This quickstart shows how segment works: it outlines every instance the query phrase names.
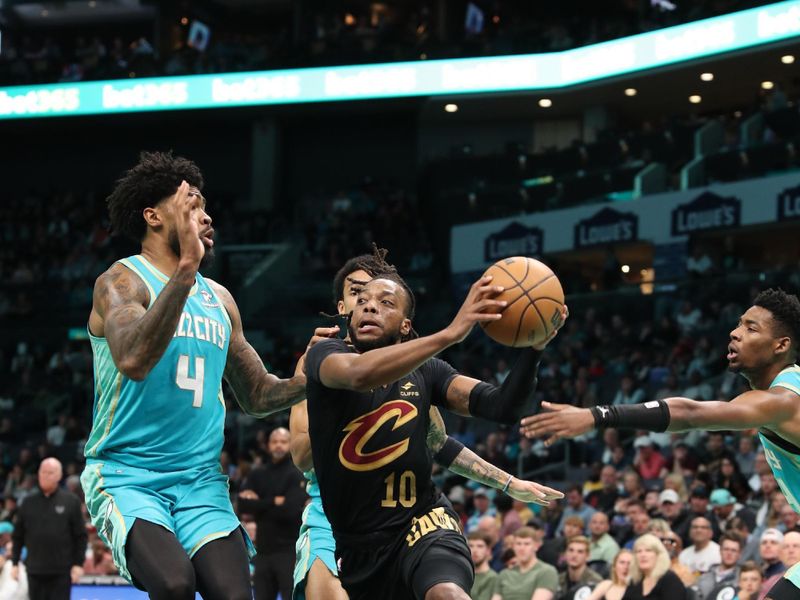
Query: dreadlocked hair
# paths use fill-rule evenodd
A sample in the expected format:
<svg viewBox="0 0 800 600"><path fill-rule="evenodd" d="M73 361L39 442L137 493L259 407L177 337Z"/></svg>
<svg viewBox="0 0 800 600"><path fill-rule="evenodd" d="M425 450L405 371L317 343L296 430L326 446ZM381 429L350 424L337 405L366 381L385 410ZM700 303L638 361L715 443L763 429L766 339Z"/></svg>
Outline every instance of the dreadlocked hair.
<svg viewBox="0 0 800 600"><path fill-rule="evenodd" d="M335 306L341 299L343 301L345 279L350 274L356 271L361 270L365 271L370 277L374 277L378 274L397 273L396 267L386 261L386 257L388 250L384 248L380 248L373 242L372 246L373 250L372 254L363 254L350 259L339 269L334 277L333 284L333 302Z"/></svg>
<svg viewBox="0 0 800 600"><path fill-rule="evenodd" d="M774 329L775 334L780 337L786 336L791 339L791 353L796 355L800 341L800 302L796 296L788 293L779 288L770 288L758 294L753 302L753 306L758 306L767 310L771 313L775 324Z"/></svg>
<svg viewBox="0 0 800 600"><path fill-rule="evenodd" d="M202 191L204 183L202 174L195 163L183 157L175 156L170 152L141 152L138 164L130 169L117 181L114 189L107 199L112 229L137 242L143 239L147 230L142 214L144 209L155 206L164 199L174 194L183 180Z"/></svg>

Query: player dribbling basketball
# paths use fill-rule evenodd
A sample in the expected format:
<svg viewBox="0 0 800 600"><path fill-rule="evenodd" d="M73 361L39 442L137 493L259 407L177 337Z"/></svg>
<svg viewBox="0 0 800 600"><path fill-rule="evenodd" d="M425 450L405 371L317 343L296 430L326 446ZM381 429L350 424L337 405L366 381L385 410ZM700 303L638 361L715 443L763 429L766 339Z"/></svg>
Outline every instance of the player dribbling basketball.
<svg viewBox="0 0 800 600"><path fill-rule="evenodd" d="M414 296L401 278L395 274L375 278L363 287L351 320L350 335L354 350L340 340L319 341L309 352L306 367L309 422L313 456L325 511L331 523L341 564L341 581L351 599L467 598L474 577L470 554L456 517L445 498L436 496L431 478L431 456L426 443L430 405L442 406L459 414L478 416L499 422L509 422L524 411L535 382L538 360L547 340L535 348L522 349L516 366L500 388L458 374L446 362L433 358L438 352L465 339L476 323L500 319L500 315L484 312L504 306L492 297L503 290L484 277L473 285L456 318L445 330L400 344L410 333L414 309ZM462 449L456 443L444 451L450 453L450 462L457 462Z"/></svg>

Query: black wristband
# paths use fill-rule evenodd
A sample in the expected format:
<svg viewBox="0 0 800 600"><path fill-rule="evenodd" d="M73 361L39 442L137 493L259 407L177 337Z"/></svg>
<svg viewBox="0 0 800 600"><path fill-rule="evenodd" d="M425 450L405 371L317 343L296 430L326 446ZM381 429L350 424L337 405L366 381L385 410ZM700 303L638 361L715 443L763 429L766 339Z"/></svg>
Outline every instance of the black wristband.
<svg viewBox="0 0 800 600"><path fill-rule="evenodd" d="M435 462L443 467L448 468L465 447L462 443L449 436L448 436L445 442L438 452L434 456Z"/></svg>
<svg viewBox="0 0 800 600"><path fill-rule="evenodd" d="M628 405L613 405L597 406L590 409L595 421L595 427L638 429L656 432L664 432L668 428L671 419L668 405L663 399L640 404Z"/></svg>

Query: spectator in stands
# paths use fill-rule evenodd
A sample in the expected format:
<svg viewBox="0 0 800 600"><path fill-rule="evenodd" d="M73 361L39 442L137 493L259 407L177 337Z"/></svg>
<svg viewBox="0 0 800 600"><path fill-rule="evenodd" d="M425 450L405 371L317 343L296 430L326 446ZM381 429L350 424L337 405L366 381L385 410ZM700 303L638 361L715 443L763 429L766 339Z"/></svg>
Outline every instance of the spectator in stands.
<svg viewBox="0 0 800 600"><path fill-rule="evenodd" d="M586 498L586 502L595 509L610 514L613 510L619 495L618 474L615 468L610 465L604 465L600 472L600 488L589 493Z"/></svg>
<svg viewBox="0 0 800 600"><path fill-rule="evenodd" d="M628 502L639 502L643 501L646 491L642 483L641 477L638 472L631 468L629 468L624 472L622 477L623 489L623 495Z"/></svg>
<svg viewBox="0 0 800 600"><path fill-rule="evenodd" d="M711 593L715 588L727 584L738 582L740 573L738 565L741 557L742 545L741 537L732 533L725 533L719 540L721 560L719 564L713 567L706 573L700 576L693 587L701 599L715 599L716 595Z"/></svg>
<svg viewBox="0 0 800 600"><path fill-rule="evenodd" d="M715 487L727 490L740 502L745 502L752 492L745 477L740 470L735 457L733 456L723 456L720 460L719 467L719 471L713 474L712 481Z"/></svg>
<svg viewBox="0 0 800 600"><path fill-rule="evenodd" d="M582 535L570 538L567 544L565 559L567 569L559 575L559 598L566 598L578 588L587 585L592 586L602 581L602 577L587 565L590 549L589 539Z"/></svg>
<svg viewBox="0 0 800 600"><path fill-rule="evenodd" d="M679 536L669 529L658 533L654 532L664 545L671 562L670 568L679 578L685 586L690 586L696 579L696 575L680 562L679 557L683 549L682 541Z"/></svg>
<svg viewBox="0 0 800 600"><path fill-rule="evenodd" d="M686 548L693 543L690 537L691 521L697 517L704 517L710 519L709 506L709 493L707 488L703 486L695 486L690 493L689 504L689 509L686 520L683 525L675 530L681 537ZM721 532L713 529L714 525L712 521L712 537L717 538Z"/></svg>
<svg viewBox="0 0 800 600"><path fill-rule="evenodd" d="M542 543L542 532L528 527L522 527L515 532L513 546L515 561L514 567L503 569L499 574L493 600L551 600L558 589L558 574L555 568L537 559L537 552Z"/></svg>
<svg viewBox="0 0 800 600"><path fill-rule="evenodd" d="M728 532L738 535L742 542L741 562L751 561L757 561L759 554L759 537L751 533L749 527L745 521L735 517L729 524L728 528Z"/></svg>
<svg viewBox="0 0 800 600"><path fill-rule="evenodd" d="M759 491L753 496L752 503L756 511L756 523L757 527L766 527L768 516L771 508L773 496L779 493L777 481L771 471L763 473L759 476ZM756 468L759 469L759 462L757 457L756 462Z"/></svg>
<svg viewBox="0 0 800 600"><path fill-rule="evenodd" d="M666 489L659 494L659 508L661 516L666 520L672 530L676 531L685 524L688 518L688 512L684 507L683 503L680 498L678 492L672 489Z"/></svg>
<svg viewBox="0 0 800 600"><path fill-rule="evenodd" d="M679 556L679 561L696 574L703 574L707 572L715 565L721 563L720 546L712 540L713 532L710 520L705 517L696 517L691 521L690 530L690 537L692 545L684 549Z"/></svg>
<svg viewBox="0 0 800 600"><path fill-rule="evenodd" d="M631 523L631 536L624 545L625 548L632 549L636 540L650 531L651 523L652 519L641 503L635 503L630 505L630 509L628 513L628 517Z"/></svg>
<svg viewBox="0 0 800 600"><path fill-rule="evenodd" d="M714 266L712 259L700 244L695 244L691 255L687 260L686 268L690 277L701 278L711 274L713 272Z"/></svg>
<svg viewBox="0 0 800 600"><path fill-rule="evenodd" d="M616 541L609 533L610 526L607 514L598 510L591 518L589 522L589 528L591 537L590 542L590 547L589 562L601 561L610 564L619 551L619 546Z"/></svg>
<svg viewBox="0 0 800 600"><path fill-rule="evenodd" d="M781 559L784 537L781 532L773 528L768 528L761 534L759 548L759 559L764 579L762 586L763 595L765 595L783 574L787 570Z"/></svg>
<svg viewBox="0 0 800 600"><path fill-rule="evenodd" d="M499 572L504 566L502 558L503 550L504 540L499 537L499 525L495 517L487 515L481 518L478 523L476 530L484 535L490 542L490 549L491 553L490 562L490 567L494 570Z"/></svg>
<svg viewBox="0 0 800 600"><path fill-rule="evenodd" d="M274 600L279 592L283 598L290 598L292 593L296 540L301 521L301 516L307 497L304 490L302 475L292 462L289 450L290 433L287 429L280 427L271 432L268 443L269 461L254 469L239 496L238 505L240 512L254 515L257 525L256 550L254 584L256 599Z"/></svg>
<svg viewBox="0 0 800 600"><path fill-rule="evenodd" d="M739 440L738 449L735 456L735 463L738 467L741 473L748 481L748 488L751 488L749 481L755 471L755 462L757 454L755 450L755 442L753 436L746 435L742 435Z"/></svg>
<svg viewBox="0 0 800 600"><path fill-rule="evenodd" d="M584 525L589 522L589 520L596 510L585 503L582 494L582 485L574 484L567 488L566 497L566 504L559 525L556 530L556 535L562 535L564 532L564 524L566 519L573 516L577 516L581 518Z"/></svg>
<svg viewBox="0 0 800 600"><path fill-rule="evenodd" d="M86 531L79 498L59 488L63 473L61 462L51 457L42 461L38 473L39 491L25 499L18 511L13 534L12 577L18 579L20 561L23 547L27 548L26 567L31 600L49 599L58 600L69 600L71 593L71 585L77 582L82 575L88 536Z"/></svg>
<svg viewBox="0 0 800 600"><path fill-rule="evenodd" d="M649 436L645 435L636 438L634 442L634 447L637 451L634 461L634 467L644 480L654 480L659 478L665 474L666 460L659 450L656 447L652 439Z"/></svg>
<svg viewBox="0 0 800 600"><path fill-rule="evenodd" d="M490 537L481 531L474 531L466 535L470 549L471 555L475 568L475 576L473 585L471 589L470 596L473 600L491 600L496 583L497 573L490 568L489 561L492 555L491 551L492 545L492 541Z"/></svg>
<svg viewBox="0 0 800 600"><path fill-rule="evenodd" d="M626 592L628 586L630 569L633 559L632 553L628 550L623 549L617 553L610 564L610 578L599 583L595 588L587 600L621 600Z"/></svg>
<svg viewBox="0 0 800 600"><path fill-rule="evenodd" d="M713 491L710 497L710 502L712 510L712 524L716 524L716 529L723 532L727 531L731 520L737 517L743 519L748 525L749 529L755 528L755 514L741 504L739 504L729 490L721 488Z"/></svg>
<svg viewBox="0 0 800 600"><path fill-rule="evenodd" d="M488 516L495 517L497 513L495 507L490 504L489 493L488 488L480 487L473 493L473 498L474 510L467 521L466 528L466 532L471 532L477 527L478 523L483 517Z"/></svg>
<svg viewBox="0 0 800 600"><path fill-rule="evenodd" d="M690 478L694 476L697 471L699 465L699 461L696 455L688 444L683 439L674 443L672 455L667 462L667 468L671 475L679 476L682 481L681 489L685 489L685 482L684 478ZM688 497L688 493L682 493L678 490L681 495L681 499L685 501ZM678 391L675 395L681 395Z"/></svg>
<svg viewBox="0 0 800 600"><path fill-rule="evenodd" d="M637 539L633 549L634 559L631 569L631 583L624 597L629 600L644 598L652 600L684 600L686 596L686 588L677 576L670 569L670 559L664 546L654 534L646 534Z"/></svg>
<svg viewBox="0 0 800 600"><path fill-rule="evenodd" d="M83 564L83 570L85 575L110 575L117 574L118 570L114 564L111 553L104 543L99 539L95 539L91 544L91 555L87 557Z"/></svg>
<svg viewBox="0 0 800 600"><path fill-rule="evenodd" d="M687 300L683 302L679 311L675 318L676 322L681 333L685 336L691 336L697 329L702 319L702 311L696 306Z"/></svg>
<svg viewBox="0 0 800 600"><path fill-rule="evenodd" d="M798 520L800 517L787 502L781 509L780 515L781 521L777 528L784 533L785 537L787 533L800 530L798 527Z"/></svg>
<svg viewBox="0 0 800 600"><path fill-rule="evenodd" d="M738 592L736 598L738 600L756 600L760 597L764 579L760 567L753 561L746 561L741 565L738 583Z"/></svg>
<svg viewBox="0 0 800 600"><path fill-rule="evenodd" d="M616 405L633 404L641 403L645 399L645 395L642 389L637 387L636 382L633 376L629 374L624 374L621 380L619 389L615 395L612 403Z"/></svg>
<svg viewBox="0 0 800 600"><path fill-rule="evenodd" d="M513 534L517 529L523 525L519 515L513 508L513 499L508 495L500 493L496 495L494 502L497 512L497 516L501 523L500 530L500 538L504 539L508 536Z"/></svg>
<svg viewBox="0 0 800 600"><path fill-rule="evenodd" d="M573 515L565 519L564 524L563 535L546 540L538 552L539 558L545 562L554 566L559 569L563 568L565 563L565 556L568 540L579 535L583 535L585 528L585 522L581 517Z"/></svg>

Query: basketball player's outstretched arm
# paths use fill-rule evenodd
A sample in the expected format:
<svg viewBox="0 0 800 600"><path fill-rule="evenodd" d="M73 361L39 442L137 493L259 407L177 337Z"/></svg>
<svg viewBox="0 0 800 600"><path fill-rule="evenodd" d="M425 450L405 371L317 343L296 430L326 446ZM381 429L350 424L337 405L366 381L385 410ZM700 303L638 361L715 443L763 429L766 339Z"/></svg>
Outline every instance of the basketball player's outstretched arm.
<svg viewBox="0 0 800 600"><path fill-rule="evenodd" d="M549 436L545 444L551 444L560 438L578 436L596 427L612 427L677 432L695 429L712 430L742 430L765 427L800 441L800 423L798 419L798 395L786 388L774 387L767 390L754 390L743 393L729 402L717 401L699 401L678 397L626 406L601 406L590 409L580 409L569 405L542 403L547 412L522 419L522 432L528 437Z"/></svg>
<svg viewBox="0 0 800 600"><path fill-rule="evenodd" d="M569 315L566 305L561 308L560 319L548 337L537 346L522 349L511 371L500 387L495 385L465 376L457 376L451 383L446 394L447 408L461 416L477 416L497 423L514 424L525 414L532 414L538 412L538 407L530 404L537 385L538 364L544 347L555 337Z"/></svg>
<svg viewBox="0 0 800 600"><path fill-rule="evenodd" d="M260 357L244 336L241 318L237 305L229 291L216 282L206 279L212 286L224 305L230 318L232 328L224 376L230 385L240 406L245 413L258 417L263 417L288 408L305 399L305 390L306 378L302 371L303 360L300 361L293 377L285 379L281 379L267 371Z"/></svg>
<svg viewBox="0 0 800 600"><path fill-rule="evenodd" d="M563 498L563 493L549 487L516 478L485 460L466 447L447 435L441 415L436 407L431 407L427 443L437 462L452 472L479 483L501 490L505 488L509 496L524 502L531 502L546 506L553 500ZM448 452L448 447L454 449Z"/></svg>
<svg viewBox="0 0 800 600"><path fill-rule="evenodd" d="M290 450L293 462L298 469L302 471L307 471L313 467L308 420L307 401L303 401L291 407L289 426L290 432Z"/></svg>
<svg viewBox="0 0 800 600"><path fill-rule="evenodd" d="M128 378L139 381L145 378L162 356L173 337L204 252L195 211L199 206L201 201L198 195L190 194L188 185L184 181L176 192L178 205L176 225L179 237L181 255L177 268L151 307L147 309L150 300L148 292L142 280L125 266L116 264L98 278L95 284L93 295L93 305L89 320L89 328L93 335L105 337L115 364L120 372Z"/></svg>

